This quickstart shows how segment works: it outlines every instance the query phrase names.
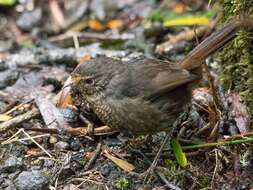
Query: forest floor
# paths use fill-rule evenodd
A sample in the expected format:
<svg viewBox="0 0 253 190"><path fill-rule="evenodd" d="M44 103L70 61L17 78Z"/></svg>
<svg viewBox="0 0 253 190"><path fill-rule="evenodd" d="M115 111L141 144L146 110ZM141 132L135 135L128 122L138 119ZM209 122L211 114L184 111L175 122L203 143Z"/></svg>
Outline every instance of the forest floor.
<svg viewBox="0 0 253 190"><path fill-rule="evenodd" d="M177 127L173 140L167 143L158 161L157 167L145 184L141 174L148 169L162 143L165 136L164 132L155 134L146 142L146 136L132 136L112 131L104 125L88 106L71 98L69 82L69 76L76 66L96 57L103 56L112 57L126 61L144 57L156 58L176 63L183 59L199 43L217 29L222 9L219 4L199 0L171 1L121 0L101 0L85 1L81 0L13 1L0 1L0 189L11 190L46 190L117 189L121 190L134 189L150 189L154 190L175 189L253 189L253 162L252 149L253 135L247 107L236 92L224 92L219 77L219 67L213 57L208 58L202 82L193 92L192 102L181 123ZM91 121L95 126L95 135L90 135L88 127Z"/></svg>

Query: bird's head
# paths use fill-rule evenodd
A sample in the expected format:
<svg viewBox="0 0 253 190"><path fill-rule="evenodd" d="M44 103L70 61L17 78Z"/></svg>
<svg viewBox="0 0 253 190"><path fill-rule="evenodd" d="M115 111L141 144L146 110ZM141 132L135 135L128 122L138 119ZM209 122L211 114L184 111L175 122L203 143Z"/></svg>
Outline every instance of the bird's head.
<svg viewBox="0 0 253 190"><path fill-rule="evenodd" d="M99 94L103 94L103 92L106 88L115 74L114 71L118 71L116 67L119 65L119 61L116 60L111 58L101 57L89 61L85 63L81 64L78 65L75 70L71 73L72 89L72 94L76 95L80 95L84 98L88 96L95 96Z"/></svg>

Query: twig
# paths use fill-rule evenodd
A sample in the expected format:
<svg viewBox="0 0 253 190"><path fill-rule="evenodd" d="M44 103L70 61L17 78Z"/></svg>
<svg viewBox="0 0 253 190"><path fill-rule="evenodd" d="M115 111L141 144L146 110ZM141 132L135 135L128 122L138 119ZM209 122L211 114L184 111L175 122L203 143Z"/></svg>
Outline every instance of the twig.
<svg viewBox="0 0 253 190"><path fill-rule="evenodd" d="M2 142L1 145L6 144L7 144L11 141L17 138L14 137L18 137L17 136L20 132L21 134L21 130L19 130L8 139Z"/></svg>
<svg viewBox="0 0 253 190"><path fill-rule="evenodd" d="M174 185L168 181L164 175L155 168L154 171L157 176L171 189L176 190L181 190L180 188ZM148 163L149 164L151 165L152 163L147 156L140 151L135 149L133 149L131 150L141 155ZM132 174L134 174L135 175L133 171Z"/></svg>
<svg viewBox="0 0 253 190"><path fill-rule="evenodd" d="M85 171L89 170L96 160L101 152L102 143L100 142L99 142L96 149L94 154L90 160L88 162L84 168L84 172Z"/></svg>
<svg viewBox="0 0 253 190"><path fill-rule="evenodd" d="M6 113L4 114L8 114L8 110L12 109L14 106L18 104L18 101L13 101L9 103L0 113L1 114ZM1 98L1 93L0 96ZM5 99L5 98L4 97L4 99Z"/></svg>
<svg viewBox="0 0 253 190"><path fill-rule="evenodd" d="M11 139L12 137L6 141L2 142L1 145L9 144L14 142L18 142L16 141L20 142L28 140L30 140L30 138L26 138L16 139ZM31 137L33 139L44 137L47 137L51 135L49 134L41 134L43 135L39 135Z"/></svg>
<svg viewBox="0 0 253 190"><path fill-rule="evenodd" d="M212 177L211 184L213 188L214 185L214 179L217 172L218 164L218 156L217 149L213 150L215 151L215 166L214 171Z"/></svg>
<svg viewBox="0 0 253 190"><path fill-rule="evenodd" d="M170 183L166 178L162 172L156 170L155 173L156 171L156 173L162 180L167 186L168 187L171 189L176 190L182 190L180 188Z"/></svg>
<svg viewBox="0 0 253 190"><path fill-rule="evenodd" d="M194 39L196 35L199 36L200 36L204 35L206 31L207 31L209 26L200 26L202 27L195 28L192 30L185 31L181 32L178 34L174 36L169 36L169 41L167 41L157 46L156 51L156 52L161 53L166 52L168 48L176 44L181 41L185 40L189 41Z"/></svg>
<svg viewBox="0 0 253 190"><path fill-rule="evenodd" d="M20 130L13 135L7 140L1 143L1 145L5 144L9 144L10 143L14 141L12 140L17 140L13 138L15 137L21 133L21 132L25 134L29 140L30 140L34 143L42 150L51 158L53 158L53 156L46 150L37 142L34 140L34 137L32 137L22 128L23 129L18 129Z"/></svg>
<svg viewBox="0 0 253 190"><path fill-rule="evenodd" d="M0 124L0 133L11 129L12 128L22 123L31 119L39 116L39 114L40 114L38 109L36 108L32 109L31 111L27 111L26 113L19 115L16 117L4 122Z"/></svg>
<svg viewBox="0 0 253 190"><path fill-rule="evenodd" d="M53 157L48 151L43 148L45 147L43 147L38 143L27 133L26 133L24 129L19 129L22 130L23 133L34 143L43 151L51 158L53 158Z"/></svg>
<svg viewBox="0 0 253 190"><path fill-rule="evenodd" d="M33 103L31 102L35 99L30 99L12 108L6 112L4 113L8 115L17 110L20 109L20 108L26 106L24 105L29 105L31 103Z"/></svg>
<svg viewBox="0 0 253 190"><path fill-rule="evenodd" d="M198 144L194 145L184 146L181 148L184 150L192 149L203 148L213 147L220 146L229 145L240 144L245 143L249 143L253 142L253 138L245 138L245 139L230 141L221 141L213 143Z"/></svg>
<svg viewBox="0 0 253 190"><path fill-rule="evenodd" d="M87 135L88 131L88 128L86 127L82 127L74 128L71 127L66 129L66 131L72 135L77 136ZM94 129L94 135L97 136L112 134L118 131L113 131L112 129L107 126L102 126ZM37 128L34 127L30 128L25 128L26 130L33 131L41 132L43 133L58 134L60 133L59 130L55 129L43 128Z"/></svg>
<svg viewBox="0 0 253 190"><path fill-rule="evenodd" d="M112 41L125 40L129 40L134 39L134 35L132 34L122 34L118 35L114 34L105 34L90 32L83 32L79 33L75 32L70 32L63 34L49 38L49 41L53 43L61 42L65 40L71 40L73 39L73 35L77 36L76 37L80 42L85 41L87 42L87 40L92 41L101 41L99 42L108 41Z"/></svg>
<svg viewBox="0 0 253 190"><path fill-rule="evenodd" d="M249 133L245 133L236 135L230 136L224 139L226 140L226 141L238 139L242 139L241 138L253 136L253 132L247 132Z"/></svg>

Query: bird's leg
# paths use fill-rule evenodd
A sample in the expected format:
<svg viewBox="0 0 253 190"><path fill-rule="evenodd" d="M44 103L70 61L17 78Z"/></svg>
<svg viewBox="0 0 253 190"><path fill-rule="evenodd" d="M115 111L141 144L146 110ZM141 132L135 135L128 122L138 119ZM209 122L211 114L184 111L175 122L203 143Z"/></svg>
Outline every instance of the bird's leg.
<svg viewBox="0 0 253 190"><path fill-rule="evenodd" d="M87 131L88 135L89 135L93 136L94 134L94 123L86 118L81 114L80 113L80 118L86 125L87 123Z"/></svg>
<svg viewBox="0 0 253 190"><path fill-rule="evenodd" d="M142 139L138 138L134 138L129 140L129 141L131 145L131 146L135 147L139 147L145 144L149 144L150 143L152 139L152 135L150 134L147 135L143 138Z"/></svg>

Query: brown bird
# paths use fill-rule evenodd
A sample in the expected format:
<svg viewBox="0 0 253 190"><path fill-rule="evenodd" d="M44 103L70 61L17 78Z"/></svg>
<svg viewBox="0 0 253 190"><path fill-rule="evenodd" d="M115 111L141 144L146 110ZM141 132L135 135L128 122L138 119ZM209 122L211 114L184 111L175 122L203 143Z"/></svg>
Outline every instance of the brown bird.
<svg viewBox="0 0 253 190"><path fill-rule="evenodd" d="M169 131L172 125L183 111L186 105L190 103L191 99L192 90L198 83L202 76L201 70L201 65L208 56L222 47L234 38L238 30L243 27L249 27L253 25L251 19L243 19L241 20L234 20L206 39L190 52L189 54L181 63L175 64L155 59L144 58L131 62L124 62L115 59L102 57L94 59L84 64L78 66L71 75L73 83L72 90L73 95L88 103L96 114L105 124L114 129L124 133L139 134L151 134L161 131Z"/></svg>

